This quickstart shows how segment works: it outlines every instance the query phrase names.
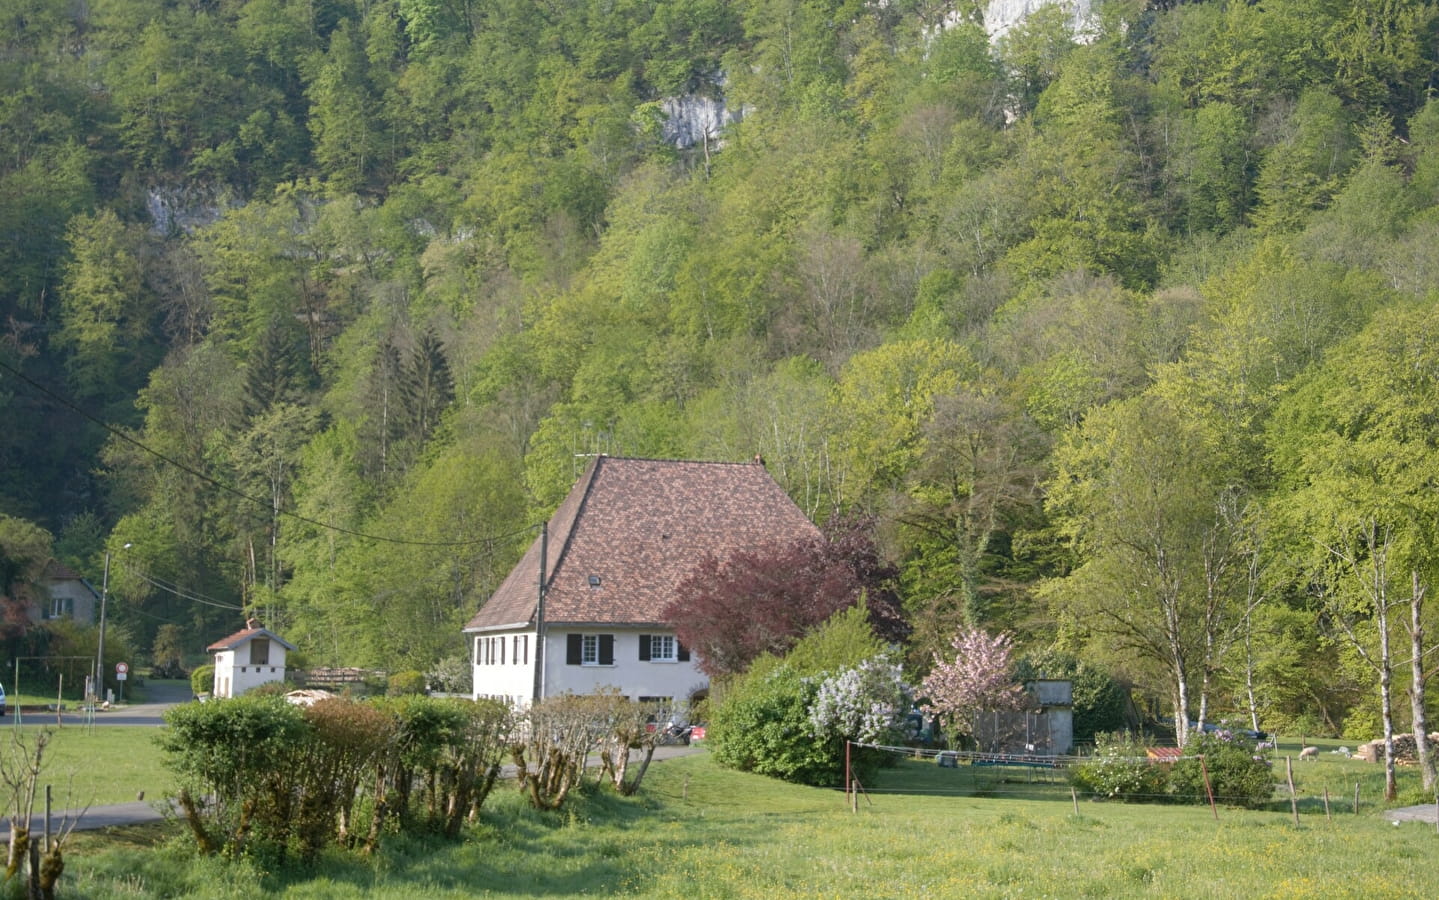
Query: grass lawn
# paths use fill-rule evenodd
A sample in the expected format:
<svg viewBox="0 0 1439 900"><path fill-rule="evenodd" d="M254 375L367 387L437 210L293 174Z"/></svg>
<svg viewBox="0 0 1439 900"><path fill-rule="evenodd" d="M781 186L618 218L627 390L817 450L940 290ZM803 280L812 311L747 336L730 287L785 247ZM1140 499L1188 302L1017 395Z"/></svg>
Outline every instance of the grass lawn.
<svg viewBox="0 0 1439 900"><path fill-rule="evenodd" d="M159 799L170 787L169 773L161 764L161 755L153 741L160 731L153 727L67 725L62 728L39 724L41 715L27 715L19 734L26 747L33 746L34 735L44 728L53 732L44 757L41 785L51 784L55 809L122 803L135 800L138 792L143 790L147 799ZM30 751L16 748L14 723L7 717L0 729L0 752L10 759L18 752L29 755ZM44 803L37 801L37 812Z"/></svg>
<svg viewBox="0 0 1439 900"><path fill-rule="evenodd" d="M1208 808L1081 801L1077 816L1067 785L1030 783L1027 775L940 770L931 763L906 762L883 773L855 815L846 808L843 795L719 769L703 754L652 766L640 795L630 799L591 789L561 812L542 814L526 808L516 792L502 785L487 805L480 824L457 843L394 839L372 861L336 852L309 869L268 865L262 860L196 860L179 832L158 826L78 838L66 860L65 891L96 898L147 896L345 898L361 895L386 898L611 895L678 898L957 897L1402 898L1439 896L1439 835L1431 824L1392 825L1381 816L1369 781L1376 768L1331 756L1296 767L1304 800L1300 825L1294 826L1287 797L1258 812L1221 808L1218 822ZM1350 799L1328 820L1317 797L1325 786ZM1354 781L1363 781L1369 804L1356 815L1350 809Z"/></svg>

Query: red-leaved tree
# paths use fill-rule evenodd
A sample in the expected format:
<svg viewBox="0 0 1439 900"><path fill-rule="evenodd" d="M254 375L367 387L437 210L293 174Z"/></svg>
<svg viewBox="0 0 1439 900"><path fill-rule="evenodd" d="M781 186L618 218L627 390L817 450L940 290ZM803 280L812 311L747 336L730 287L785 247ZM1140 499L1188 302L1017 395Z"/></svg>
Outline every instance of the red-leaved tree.
<svg viewBox="0 0 1439 900"><path fill-rule="evenodd" d="M888 642L902 642L910 632L893 586L898 572L881 559L870 534L869 520L845 519L834 524L825 537L735 552L721 558L707 556L678 588L678 597L662 613L680 641L698 654L700 667L712 677L739 673L763 653L784 654L810 630L864 599L875 635Z"/></svg>
<svg viewBox="0 0 1439 900"><path fill-rule="evenodd" d="M1022 709L1027 699L1023 688L1012 680L1011 641L1007 634L990 635L981 629L964 627L950 641L955 653L954 661L945 661L936 653L934 668L923 682L921 695L927 698L926 711L941 716L958 732L972 735L976 715L981 712Z"/></svg>

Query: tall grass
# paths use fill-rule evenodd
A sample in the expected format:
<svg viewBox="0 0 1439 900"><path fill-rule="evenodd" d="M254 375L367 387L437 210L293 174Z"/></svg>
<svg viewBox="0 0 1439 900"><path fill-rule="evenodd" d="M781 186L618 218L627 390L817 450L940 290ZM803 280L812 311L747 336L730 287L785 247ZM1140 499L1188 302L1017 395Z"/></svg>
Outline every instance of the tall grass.
<svg viewBox="0 0 1439 900"><path fill-rule="evenodd" d="M920 783L902 767L888 771L853 814L841 793L795 786L719 769L702 755L663 762L652 769L639 796L621 799L609 791L589 790L565 811L543 814L528 808L515 791L501 790L459 843L393 838L373 860L331 851L309 869L290 868L271 860L196 860L180 839L165 841L162 829L82 839L69 858L65 887L86 898L160 896L341 898L361 895L385 898L612 895L685 898L914 897L1415 897L1439 896L1439 873L1431 863L1439 847L1434 825L1392 825L1376 812L1336 815L1332 821L1311 806L1295 827L1286 800L1260 811L1222 810L1217 822L1207 807L1084 802L1077 816L1067 788L1057 784L1022 796L904 793L905 785ZM1329 776L1352 783L1348 762L1327 759L1306 765L1305 781Z"/></svg>

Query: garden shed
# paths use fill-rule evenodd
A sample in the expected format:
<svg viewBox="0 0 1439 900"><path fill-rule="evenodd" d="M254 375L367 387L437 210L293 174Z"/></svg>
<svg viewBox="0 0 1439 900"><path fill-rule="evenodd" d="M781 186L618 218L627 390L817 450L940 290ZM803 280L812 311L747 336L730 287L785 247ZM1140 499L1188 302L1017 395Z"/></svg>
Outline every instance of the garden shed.
<svg viewBox="0 0 1439 900"><path fill-rule="evenodd" d="M212 696L216 698L237 697L252 689L268 682L283 681L285 677L287 652L296 651L296 647L262 626L254 619L249 619L245 628L208 646L206 650L214 655L215 674Z"/></svg>

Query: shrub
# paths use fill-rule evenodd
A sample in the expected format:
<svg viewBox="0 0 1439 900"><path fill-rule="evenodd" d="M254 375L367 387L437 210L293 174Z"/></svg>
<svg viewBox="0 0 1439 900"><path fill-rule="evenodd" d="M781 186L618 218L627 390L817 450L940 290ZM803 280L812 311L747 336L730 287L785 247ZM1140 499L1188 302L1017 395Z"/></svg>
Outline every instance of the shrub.
<svg viewBox="0 0 1439 900"><path fill-rule="evenodd" d="M1096 735L1095 753L1089 760L1071 769L1070 781L1078 789L1097 796L1130 800L1153 800L1161 798L1165 794L1168 777L1166 766L1157 764L1146 758L1146 749L1143 743L1130 734L1101 734Z"/></svg>
<svg viewBox="0 0 1439 900"><path fill-rule="evenodd" d="M895 742L901 739L900 724L912 705L911 691L902 679L902 667L890 659L888 654L880 654L863 661L858 666L848 667L822 681L810 710L810 719L815 735L869 743Z"/></svg>
<svg viewBox="0 0 1439 900"><path fill-rule="evenodd" d="M1383 736L1382 718L1375 704L1365 704L1357 707L1350 711L1343 722L1343 738L1359 742L1367 742ZM1317 727L1312 730L1304 732L1305 735L1319 736L1325 732Z"/></svg>
<svg viewBox="0 0 1439 900"><path fill-rule="evenodd" d="M285 681L276 680L263 683L245 692L247 696L284 697L294 686Z"/></svg>
<svg viewBox="0 0 1439 900"><path fill-rule="evenodd" d="M302 711L311 729L311 739L305 742L296 772L296 786L301 798L294 818L301 859L312 859L327 842L332 841L348 844L355 835L354 809L364 782L371 780L379 762L392 746L395 726L393 718L370 704L341 698L320 700Z"/></svg>
<svg viewBox="0 0 1439 900"><path fill-rule="evenodd" d="M376 707L389 717L394 735L377 766L383 802L377 804L367 844L373 847L386 818L394 814L403 829L435 831L455 836L465 820L476 816L499 774L512 729L513 715L507 702L489 699L474 701L410 695L373 701Z"/></svg>
<svg viewBox="0 0 1439 900"><path fill-rule="evenodd" d="M607 701L603 696L590 697L565 694L547 698L530 706L526 711L520 739L511 745L512 757L517 769L517 781L533 807L540 809L558 809L582 778L587 754L605 734Z"/></svg>
<svg viewBox="0 0 1439 900"><path fill-rule="evenodd" d="M761 660L734 687L713 715L709 740L715 760L724 766L804 784L831 786L842 782L843 752L840 742L814 737L809 714L818 692L818 683L782 663L765 666Z"/></svg>
<svg viewBox="0 0 1439 900"><path fill-rule="evenodd" d="M1255 808L1269 801L1273 795L1274 782L1270 764L1262 758L1256 756L1254 743L1221 730L1192 737L1185 748L1186 757L1203 756L1213 794L1221 802ZM1174 798L1183 802L1208 803L1208 798L1203 778L1204 771L1198 758L1185 758L1175 763L1170 773L1168 788Z"/></svg>
<svg viewBox="0 0 1439 900"><path fill-rule="evenodd" d="M213 689L215 668L213 665L207 664L196 667L190 674L190 681L193 693L197 695L211 693Z"/></svg>
<svg viewBox="0 0 1439 900"><path fill-rule="evenodd" d="M385 692L389 696L408 696L424 694L426 685L424 673L414 670L406 670L395 673L389 677Z"/></svg>
<svg viewBox="0 0 1439 900"><path fill-rule="evenodd" d="M309 729L301 710L279 698L246 696L225 701L174 706L164 715L168 728L157 738L168 766L178 774L180 808L203 853L222 849L234 855L253 843L270 846L283 853L292 826L294 793L289 782Z"/></svg>
<svg viewBox="0 0 1439 900"><path fill-rule="evenodd" d="M473 678L473 667L468 657L464 654L440 659L426 674L427 683L434 689L441 692L468 695L472 692Z"/></svg>
<svg viewBox="0 0 1439 900"><path fill-rule="evenodd" d="M784 660L762 655L744 675L727 687L723 698L712 710L708 739L716 761L725 766L805 784L836 787L844 780L844 738L837 732L818 733L810 716L824 681L881 654L884 648L871 629L866 611L860 606L837 613L819 629L802 639ZM867 758L860 765L867 771Z"/></svg>

